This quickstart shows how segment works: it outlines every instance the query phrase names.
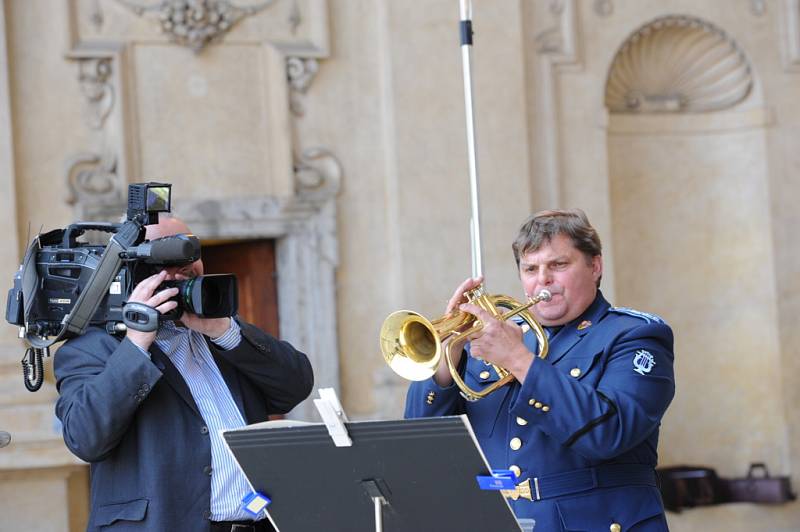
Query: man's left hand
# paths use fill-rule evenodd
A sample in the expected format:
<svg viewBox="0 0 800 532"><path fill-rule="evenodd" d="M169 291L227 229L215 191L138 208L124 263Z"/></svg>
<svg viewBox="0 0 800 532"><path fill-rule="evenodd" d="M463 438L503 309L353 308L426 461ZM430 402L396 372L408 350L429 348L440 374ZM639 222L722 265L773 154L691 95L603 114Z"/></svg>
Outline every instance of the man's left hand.
<svg viewBox="0 0 800 532"><path fill-rule="evenodd" d="M227 332L231 325L231 317L219 318L201 318L195 314L185 311L178 319L188 328L214 339L220 337ZM177 273L167 276L167 280L183 281L187 280L191 277L181 273Z"/></svg>
<svg viewBox="0 0 800 532"><path fill-rule="evenodd" d="M509 321L502 321L483 309L473 304L462 304L459 308L463 311L472 314L482 322L483 328L470 336L470 355L506 369L512 373L519 382L523 382L531 365L534 357L524 344L522 340L522 329L514 323Z"/></svg>
<svg viewBox="0 0 800 532"><path fill-rule="evenodd" d="M220 337L227 332L231 325L231 318L227 317L223 318L201 318L194 314L185 311L180 318L180 321L188 328L214 339Z"/></svg>

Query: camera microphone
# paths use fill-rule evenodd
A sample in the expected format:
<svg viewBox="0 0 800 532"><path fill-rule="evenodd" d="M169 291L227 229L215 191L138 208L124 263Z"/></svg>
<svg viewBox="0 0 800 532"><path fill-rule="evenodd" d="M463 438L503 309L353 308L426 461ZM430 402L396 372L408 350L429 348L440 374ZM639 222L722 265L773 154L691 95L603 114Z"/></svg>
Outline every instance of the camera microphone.
<svg viewBox="0 0 800 532"><path fill-rule="evenodd" d="M10 444L10 443L12 439L10 433L9 433L5 431L0 431L0 448L4 447Z"/></svg>
<svg viewBox="0 0 800 532"><path fill-rule="evenodd" d="M200 258L200 243L198 238L190 234L181 234L152 240L126 250L123 258L130 259L142 259L144 263L164 265L169 264L185 264L193 262Z"/></svg>

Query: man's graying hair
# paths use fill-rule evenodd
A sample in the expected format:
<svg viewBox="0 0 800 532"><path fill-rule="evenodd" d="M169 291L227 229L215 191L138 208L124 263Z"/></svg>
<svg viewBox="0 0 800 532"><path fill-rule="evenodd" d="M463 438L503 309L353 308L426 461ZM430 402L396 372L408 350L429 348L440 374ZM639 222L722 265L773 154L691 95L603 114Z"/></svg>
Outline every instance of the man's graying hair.
<svg viewBox="0 0 800 532"><path fill-rule="evenodd" d="M574 246L585 255L589 263L594 256L602 255L602 246L596 230L591 226L585 213L580 209L571 209L567 210L547 210L536 213L529 217L522 225L512 247L518 269L521 256L532 251L536 251L543 245L559 234L563 234L571 239Z"/></svg>

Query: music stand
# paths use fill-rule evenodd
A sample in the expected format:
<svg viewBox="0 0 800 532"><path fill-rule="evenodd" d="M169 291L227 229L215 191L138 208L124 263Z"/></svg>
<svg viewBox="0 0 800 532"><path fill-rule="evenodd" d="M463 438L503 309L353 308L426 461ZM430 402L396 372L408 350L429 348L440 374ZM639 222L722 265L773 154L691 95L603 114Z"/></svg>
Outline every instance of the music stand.
<svg viewBox="0 0 800 532"><path fill-rule="evenodd" d="M373 532L382 530L386 532L438 532L453 530L520 532L521 528L504 497L497 491L481 490L476 481L476 475L488 475L490 468L477 443L466 416L345 423L353 446L336 447L324 424L270 428L253 427L222 432L228 446L255 490L268 496L273 502L267 507L273 523L280 532Z"/></svg>

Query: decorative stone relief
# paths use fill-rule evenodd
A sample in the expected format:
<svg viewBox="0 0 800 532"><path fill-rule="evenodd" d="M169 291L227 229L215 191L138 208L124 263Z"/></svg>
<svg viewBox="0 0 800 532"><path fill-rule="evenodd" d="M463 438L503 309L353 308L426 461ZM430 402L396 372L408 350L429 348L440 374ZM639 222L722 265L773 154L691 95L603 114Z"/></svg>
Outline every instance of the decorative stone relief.
<svg viewBox="0 0 800 532"><path fill-rule="evenodd" d="M116 155L108 152L102 155L87 153L77 154L68 160L66 172L70 194L66 201L69 205L74 205L79 202L83 204L90 204L94 202L121 202L121 197L118 177L116 173L117 167Z"/></svg>
<svg viewBox="0 0 800 532"><path fill-rule="evenodd" d="M163 33L169 36L170 40L178 44L192 48L195 52L199 52L207 45L218 40L237 23L246 17L256 14L273 4L277 0L268 0L249 6L238 6L227 0L160 0L157 4L144 5L135 0L114 0L139 16L149 16L158 22Z"/></svg>
<svg viewBox="0 0 800 532"><path fill-rule="evenodd" d="M118 173L118 155L115 150L109 147L114 135L108 135L105 127L109 117L115 112L116 93L113 81L113 61L111 57L94 56L78 58L78 80L84 99L84 119L91 132L92 146L89 151L75 154L65 162L65 174L69 192L66 202L75 206L79 217L83 217L85 206L96 202L109 202L120 205L124 200L123 190L125 186L121 177Z"/></svg>
<svg viewBox="0 0 800 532"><path fill-rule="evenodd" d="M593 7L594 11L598 16L605 17L610 16L613 12L614 7L612 0L595 0Z"/></svg>
<svg viewBox="0 0 800 532"><path fill-rule="evenodd" d="M800 71L800 0L784 0L782 7L782 11L781 21L783 37L783 61L785 69L790 72L795 72Z"/></svg>
<svg viewBox="0 0 800 532"><path fill-rule="evenodd" d="M79 81L82 93L87 99L87 110L85 117L88 126L92 129L101 129L114 104L114 91L109 79L111 72L111 58L90 58L79 61Z"/></svg>
<svg viewBox="0 0 800 532"><path fill-rule="evenodd" d="M317 73L319 68L319 64L317 60L313 58L289 57L287 60L287 74L290 90L290 108L293 114L299 117L304 115L304 108L301 100Z"/></svg>
<svg viewBox="0 0 800 532"><path fill-rule="evenodd" d="M322 147L313 147L303 151L295 164L295 177L298 193L303 196L312 200L317 199L325 199L335 196L340 187L342 171L341 164L331 151Z"/></svg>
<svg viewBox="0 0 800 532"><path fill-rule="evenodd" d="M302 21L302 16L298 5L296 0L294 0L291 8L288 21L290 25L292 34L296 34L297 30L300 25Z"/></svg>
<svg viewBox="0 0 800 532"><path fill-rule="evenodd" d="M563 25L560 23L564 12L564 5L563 0L551 0L548 7L548 11L552 14L556 21L555 25L541 32L536 36L537 50L540 53L556 53L562 51L564 47Z"/></svg>
<svg viewBox="0 0 800 532"><path fill-rule="evenodd" d="M553 21L553 25L535 35L536 50L542 67L541 99L539 105L541 118L539 125L544 147L542 152L545 171L543 179L548 189L546 203L550 205L561 205L560 174L561 170L558 107L556 80L559 71L566 69L578 69L582 67L579 57L579 41L577 27L577 12L575 0L550 0L547 10Z"/></svg>
<svg viewBox="0 0 800 532"><path fill-rule="evenodd" d="M611 113L675 113L716 111L731 107L742 101L751 91L753 80L750 64L739 46L720 29L702 20L684 16L668 16L654 20L631 35L616 54L607 81L605 102Z"/></svg>
<svg viewBox="0 0 800 532"><path fill-rule="evenodd" d="M755 16L762 16L766 13L767 9L766 0L750 0L750 9L751 13Z"/></svg>

